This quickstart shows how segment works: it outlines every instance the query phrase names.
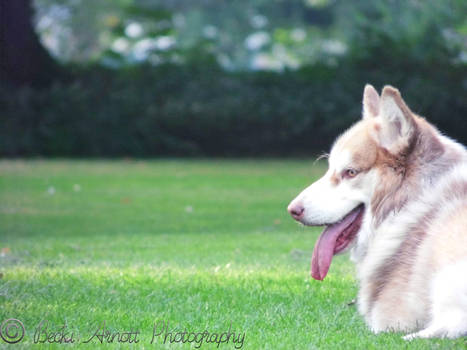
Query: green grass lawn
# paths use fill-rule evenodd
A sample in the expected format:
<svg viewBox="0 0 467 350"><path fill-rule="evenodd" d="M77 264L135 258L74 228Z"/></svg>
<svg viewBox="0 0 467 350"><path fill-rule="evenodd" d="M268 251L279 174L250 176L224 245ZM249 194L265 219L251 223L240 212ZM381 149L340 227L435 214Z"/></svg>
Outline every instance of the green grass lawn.
<svg viewBox="0 0 467 350"><path fill-rule="evenodd" d="M401 339L401 334L385 334L376 336L369 332L353 305L348 305L358 292L353 267L346 256L334 258L329 275L322 283L310 278L310 257L319 229L300 227L287 215L286 206L295 195L324 171L323 165L313 165L312 160L241 160L161 160L157 161L0 161L0 322L12 317L21 320L26 330L24 339L13 348L40 348L34 341L34 335L43 341L45 334L35 331L41 321L48 322L47 333L59 332L66 323L65 335L74 339L81 348L195 348L200 343L163 343L163 334L152 338L155 323L157 333L162 332L163 322L168 323L167 332L209 332L211 336L229 331L236 334L238 343L221 343L219 349L300 349L464 349L467 345L466 340L416 340L409 344ZM110 345L101 345L97 337L82 345L104 322L109 333L139 332L136 346L115 341ZM201 348L216 349L217 345L203 342ZM0 347L11 347L0 338ZM242 344L239 334L246 334Z"/></svg>

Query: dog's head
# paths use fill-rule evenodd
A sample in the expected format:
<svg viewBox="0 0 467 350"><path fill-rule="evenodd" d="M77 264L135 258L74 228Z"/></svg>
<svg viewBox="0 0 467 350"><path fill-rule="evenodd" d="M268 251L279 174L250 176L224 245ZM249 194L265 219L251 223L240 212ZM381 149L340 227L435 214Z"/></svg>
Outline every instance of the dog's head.
<svg viewBox="0 0 467 350"><path fill-rule="evenodd" d="M402 99L398 90L387 85L380 96L370 84L364 88L363 103L363 118L338 138L333 146L328 159L329 167L324 176L301 192L288 206L288 210L294 219L306 225L315 226L327 225L316 244L312 260L312 277L321 281L327 274L333 255L344 251L356 242L365 212L375 206L382 192L396 185L401 179L405 170L404 160L413 140L417 127L415 118Z"/></svg>

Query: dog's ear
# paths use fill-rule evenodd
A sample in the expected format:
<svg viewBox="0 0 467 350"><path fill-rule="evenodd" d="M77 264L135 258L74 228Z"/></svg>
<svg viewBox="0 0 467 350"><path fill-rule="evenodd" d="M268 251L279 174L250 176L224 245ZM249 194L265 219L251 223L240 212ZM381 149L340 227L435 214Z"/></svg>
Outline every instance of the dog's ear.
<svg viewBox="0 0 467 350"><path fill-rule="evenodd" d="M398 90L390 86L385 86L383 89L380 100L379 121L378 119L374 126L374 131L378 140L380 145L392 153L396 153L408 146L411 139L414 134L416 126L414 118L410 110L403 100Z"/></svg>
<svg viewBox="0 0 467 350"><path fill-rule="evenodd" d="M379 114L380 104L380 98L377 92L373 86L369 84L367 84L364 89L363 100L363 118L370 118L375 117Z"/></svg>

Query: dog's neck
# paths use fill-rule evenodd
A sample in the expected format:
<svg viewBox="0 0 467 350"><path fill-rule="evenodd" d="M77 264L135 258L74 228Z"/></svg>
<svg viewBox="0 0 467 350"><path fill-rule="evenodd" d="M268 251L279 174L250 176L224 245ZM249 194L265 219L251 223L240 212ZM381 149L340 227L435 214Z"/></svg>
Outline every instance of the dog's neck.
<svg viewBox="0 0 467 350"><path fill-rule="evenodd" d="M442 135L421 118L417 118L417 131L411 143L397 155L390 155L387 150L381 150L382 163L380 183L376 184L376 189L369 205L368 211L365 215L359 235L359 240L352 250L351 257L354 262L358 263L364 260L367 254L368 246L375 237L375 231L387 220L392 219L409 203L414 201L426 191L430 190L442 176L443 172L448 171L465 157L465 150L452 141ZM405 234L401 231L400 235Z"/></svg>

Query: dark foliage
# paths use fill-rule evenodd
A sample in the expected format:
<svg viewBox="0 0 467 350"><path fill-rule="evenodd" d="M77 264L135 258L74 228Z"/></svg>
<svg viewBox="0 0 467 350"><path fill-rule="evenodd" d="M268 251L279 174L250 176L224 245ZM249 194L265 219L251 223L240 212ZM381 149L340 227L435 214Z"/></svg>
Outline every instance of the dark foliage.
<svg viewBox="0 0 467 350"><path fill-rule="evenodd" d="M58 83L47 89L35 90L31 88L12 90L5 86L0 87L1 124L0 133L0 155L5 156L133 156L138 157L161 156L247 156L304 155L329 149L330 144L336 135L361 117L361 96L364 84L369 82L380 88L387 83L399 88L413 111L425 116L447 134L465 143L467 139L466 67L449 64L418 64L400 59L380 66L365 58L342 62L337 68L315 65L295 72L275 73L227 73L214 66L205 65L179 66L140 66L116 71L97 67L76 71L74 84Z"/></svg>

